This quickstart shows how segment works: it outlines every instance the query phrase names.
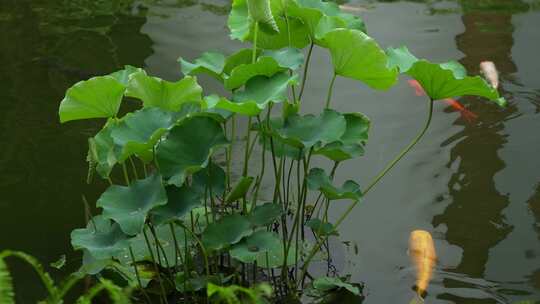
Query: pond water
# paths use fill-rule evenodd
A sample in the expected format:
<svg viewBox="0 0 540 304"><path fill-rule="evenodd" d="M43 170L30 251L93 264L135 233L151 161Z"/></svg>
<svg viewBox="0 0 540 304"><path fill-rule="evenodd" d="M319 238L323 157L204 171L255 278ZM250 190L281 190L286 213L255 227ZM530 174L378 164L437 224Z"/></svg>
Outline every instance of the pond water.
<svg viewBox="0 0 540 304"><path fill-rule="evenodd" d="M540 62L540 2L520 0L461 1L447 2L355 2L347 4L365 19L369 33L385 46L406 44L416 55L436 61L457 59L476 75L480 61L489 60L496 62L501 78L501 91L510 103L504 110L476 98L461 98L460 102L478 117L469 122L441 101L436 104L433 124L426 137L364 200L343 225L341 239L357 245L358 251L343 249L335 242L334 265L341 273L366 283L367 303L408 303L413 294L414 276L407 253L408 234L415 229L426 229L433 234L439 259L425 303L512 303L519 300L540 299ZM146 67L150 73L172 80L180 76L176 59L181 55L190 59L209 49L230 53L240 45L230 41L225 25L227 1L89 1L1 0L0 8L0 249L8 248L26 251L48 264L67 252L68 270L76 269L81 262L69 247L69 231L84 224L81 194L95 201L105 184L86 185L86 138L98 130L99 122L76 122L62 125L58 123L57 109L66 89L78 80L114 71L126 64ZM365 157L345 163L338 172L337 183L351 178L364 185L398 153L422 126L427 108L421 97L417 97L404 79L389 92L375 92L358 83L340 78L335 84L333 106L341 111L362 111L373 119L372 132ZM331 75L327 72L330 65L329 56L322 50L315 50L303 111L315 112L321 109ZM34 274L26 266L12 263L20 303L33 303L44 294ZM219 90L218 83L203 77L202 82L210 92ZM347 205L338 201L333 212L337 216Z"/></svg>

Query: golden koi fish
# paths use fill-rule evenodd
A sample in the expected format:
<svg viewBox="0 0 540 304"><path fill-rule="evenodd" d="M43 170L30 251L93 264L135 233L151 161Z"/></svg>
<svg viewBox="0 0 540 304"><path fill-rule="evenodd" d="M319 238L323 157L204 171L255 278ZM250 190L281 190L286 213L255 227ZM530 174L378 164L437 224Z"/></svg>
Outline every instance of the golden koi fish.
<svg viewBox="0 0 540 304"><path fill-rule="evenodd" d="M437 258L433 240L431 235L429 232L422 230L416 230L411 232L409 240L409 254L416 269L416 285L418 298L421 299L427 288L432 275L433 269L436 263Z"/></svg>

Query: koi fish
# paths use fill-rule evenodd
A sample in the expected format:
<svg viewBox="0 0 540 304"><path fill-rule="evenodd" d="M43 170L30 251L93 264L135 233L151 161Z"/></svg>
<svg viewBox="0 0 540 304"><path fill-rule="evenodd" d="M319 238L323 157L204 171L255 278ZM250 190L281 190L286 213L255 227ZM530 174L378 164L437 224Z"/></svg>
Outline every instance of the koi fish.
<svg viewBox="0 0 540 304"><path fill-rule="evenodd" d="M409 240L409 254L413 263L416 268L416 283L418 299L421 299L427 289L437 258L433 241L431 234L429 232L422 230L416 230L411 232Z"/></svg>
<svg viewBox="0 0 540 304"><path fill-rule="evenodd" d="M473 122L478 116L474 113L468 110L460 103L456 100L452 98L448 98L443 101L455 110L459 111L461 115L465 120L469 122ZM411 79L412 80L408 80L408 84L415 90L415 95L418 96L425 96L427 95L425 91L421 85L417 80Z"/></svg>
<svg viewBox="0 0 540 304"><path fill-rule="evenodd" d="M497 89L499 85L499 77L498 72L494 63L490 61L482 61L480 64L480 71L489 83L494 89Z"/></svg>

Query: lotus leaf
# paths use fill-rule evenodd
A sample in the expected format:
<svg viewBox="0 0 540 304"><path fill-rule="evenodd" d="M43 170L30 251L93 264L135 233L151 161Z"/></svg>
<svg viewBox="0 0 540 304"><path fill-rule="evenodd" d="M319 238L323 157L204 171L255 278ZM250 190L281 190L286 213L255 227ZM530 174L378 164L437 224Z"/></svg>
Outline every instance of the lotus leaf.
<svg viewBox="0 0 540 304"><path fill-rule="evenodd" d="M204 52L199 59L198 57L193 64L181 58L178 59L181 65L181 69L184 75L196 75L202 73L206 73L212 76L221 81L223 81L223 76L222 76L225 65L226 58L223 54L215 52Z"/></svg>
<svg viewBox="0 0 540 304"><path fill-rule="evenodd" d="M344 183L342 187L337 187L333 186L329 176L325 173L323 169L319 168L314 168L309 171L307 181L309 189L321 191L327 199L332 200L346 199L357 200L361 198L361 194L360 186L356 182L349 180Z"/></svg>
<svg viewBox="0 0 540 304"><path fill-rule="evenodd" d="M250 263L255 261L259 257L265 257L266 253L276 248L280 248L281 242L278 236L274 233L263 230L260 230L255 232L251 235L245 238L240 242L232 247L230 251L231 256L236 259L242 262L246 263Z"/></svg>
<svg viewBox="0 0 540 304"><path fill-rule="evenodd" d="M322 40L324 45L330 51L334 68L335 74L345 77L359 80L367 84L370 88L381 90L386 90L395 84L397 80L398 72L397 68L388 66L387 56L385 53L373 39L361 31L348 29L336 29L325 34Z"/></svg>
<svg viewBox="0 0 540 304"><path fill-rule="evenodd" d="M251 234L252 230L250 223L246 217L238 214L233 214L229 215L226 215L215 222L208 225L202 235L202 240L205 247L210 250L218 250L238 243L242 238Z"/></svg>
<svg viewBox="0 0 540 304"><path fill-rule="evenodd" d="M155 225L159 225L163 223L178 220L193 209L201 204L201 194L194 189L185 184L179 187L172 185L166 187L167 199L167 204L155 208L150 212L152 221Z"/></svg>
<svg viewBox="0 0 540 304"><path fill-rule="evenodd" d="M67 90L66 94L60 105L59 110L60 122L62 123L73 120L96 118L104 118L115 117L118 111L126 88L112 76L98 76L85 81L80 81Z"/></svg>
<svg viewBox="0 0 540 304"><path fill-rule="evenodd" d="M370 126L370 120L364 115L360 113L348 113L343 115L346 121L346 130L338 141L327 144L320 148L314 150L314 154L318 154L323 155L334 161L342 161L356 157L364 154L364 146L367 139Z"/></svg>
<svg viewBox="0 0 540 304"><path fill-rule="evenodd" d="M88 223L86 228L82 229L76 229L71 232L71 242L74 249L84 249L93 259L102 260L108 259L119 253L128 243L128 236L123 233L119 225L110 221L109 219L104 216L100 215L92 218Z"/></svg>
<svg viewBox="0 0 540 304"><path fill-rule="evenodd" d="M248 218L252 226L257 227L267 226L271 224L280 218L283 213L282 208L279 204L269 202L261 205L255 206L251 212Z"/></svg>
<svg viewBox="0 0 540 304"><path fill-rule="evenodd" d="M103 217L112 219L119 224L123 232L129 235L135 235L141 232L145 223L149 212L152 208L167 204L167 195L161 179L161 175L157 174L153 174L146 178L134 181L128 186L111 185L100 197L97 202L97 206L103 208Z"/></svg>
<svg viewBox="0 0 540 304"><path fill-rule="evenodd" d="M162 174L167 178L169 183L178 186L182 185L187 174L194 173L206 167L213 152L220 147L225 146L228 142L224 135L221 125L215 120L209 117L200 116L186 119L171 129L167 137L158 145L156 153L157 162Z"/></svg>
<svg viewBox="0 0 540 304"><path fill-rule="evenodd" d="M137 72L131 76L127 87L126 96L134 97L140 99L143 103L144 107L158 107L165 110L174 111L179 111L183 104L187 102L201 102L202 89L198 84L196 78L191 76L185 76L182 80L175 82L169 82L156 77L149 76L144 72Z"/></svg>
<svg viewBox="0 0 540 304"><path fill-rule="evenodd" d="M347 124L345 117L334 110L327 109L319 116L315 116L310 114L302 116L300 115L291 115L285 122L282 127L275 130L276 133L286 142L296 147L301 148L308 149L314 146L322 144L322 145L336 141L345 133Z"/></svg>

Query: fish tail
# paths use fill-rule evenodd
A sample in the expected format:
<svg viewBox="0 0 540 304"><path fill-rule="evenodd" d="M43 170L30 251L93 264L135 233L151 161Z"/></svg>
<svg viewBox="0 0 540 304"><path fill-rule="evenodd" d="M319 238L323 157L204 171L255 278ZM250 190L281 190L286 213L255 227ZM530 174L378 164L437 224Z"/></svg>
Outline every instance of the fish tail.
<svg viewBox="0 0 540 304"><path fill-rule="evenodd" d="M415 295L410 301L409 304L424 304L424 300L420 295L416 294Z"/></svg>

